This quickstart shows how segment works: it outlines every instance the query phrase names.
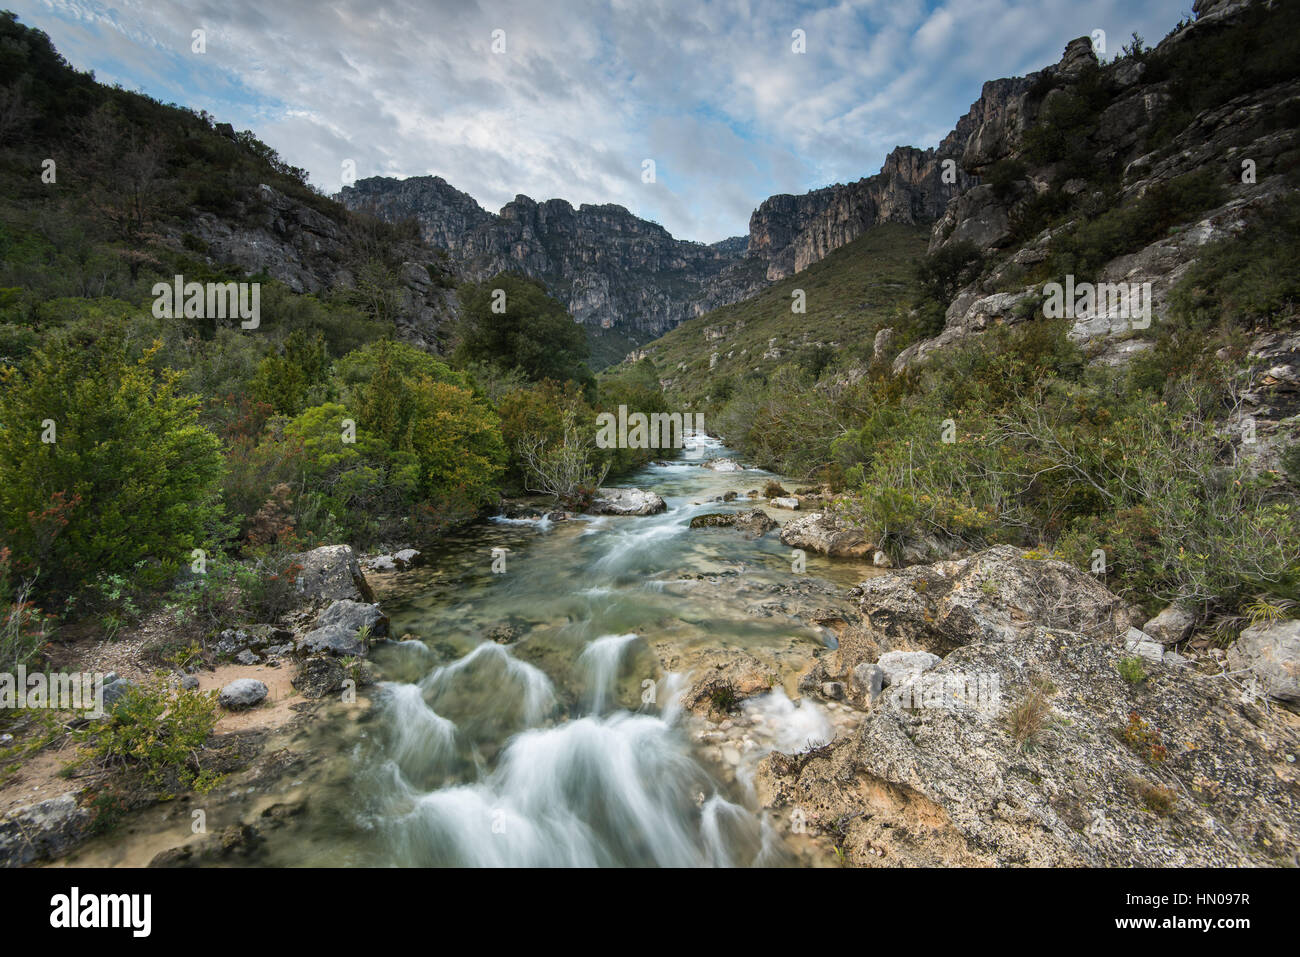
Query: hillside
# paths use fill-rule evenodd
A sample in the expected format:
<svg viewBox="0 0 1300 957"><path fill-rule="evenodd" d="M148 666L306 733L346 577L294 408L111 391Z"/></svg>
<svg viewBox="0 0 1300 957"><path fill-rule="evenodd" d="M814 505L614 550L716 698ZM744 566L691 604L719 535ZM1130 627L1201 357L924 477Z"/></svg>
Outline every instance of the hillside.
<svg viewBox="0 0 1300 957"><path fill-rule="evenodd" d="M723 307L691 320L628 356L629 363L648 359L656 370L663 388L672 401L688 406L715 406L748 377L761 376L786 362L818 369L870 362L876 332L890 324L897 311L914 293L913 268L924 257L929 235L928 227L886 224L874 228L794 276L780 280L744 302ZM792 313L797 289L803 292L806 313Z"/></svg>

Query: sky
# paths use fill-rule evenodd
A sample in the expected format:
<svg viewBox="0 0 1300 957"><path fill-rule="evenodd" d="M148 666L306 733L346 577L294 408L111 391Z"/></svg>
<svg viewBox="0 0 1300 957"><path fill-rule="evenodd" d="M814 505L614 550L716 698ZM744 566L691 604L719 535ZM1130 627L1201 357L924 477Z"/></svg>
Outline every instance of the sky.
<svg viewBox="0 0 1300 957"><path fill-rule="evenodd" d="M978 96L984 80L1030 72L1058 61L1069 39L1104 31L1104 55L1111 58L1135 31L1153 46L1190 10L1191 0L856 0L796 4L771 0L349 0L119 0L0 0L26 23L44 30L72 65L108 82L201 111L254 133L326 192L336 193L347 177L439 175L494 213L517 195L622 205L684 239L709 242L747 233L751 210L771 194L797 193L874 174L895 145L936 146Z"/></svg>

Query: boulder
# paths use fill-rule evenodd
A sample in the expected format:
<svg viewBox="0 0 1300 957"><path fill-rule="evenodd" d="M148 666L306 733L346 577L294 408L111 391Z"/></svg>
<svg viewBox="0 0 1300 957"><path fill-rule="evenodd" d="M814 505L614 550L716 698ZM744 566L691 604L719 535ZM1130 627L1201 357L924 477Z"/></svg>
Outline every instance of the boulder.
<svg viewBox="0 0 1300 957"><path fill-rule="evenodd" d="M367 648L367 640L386 636L388 632L388 619L377 604L363 603L345 599L334 602L317 617L314 629L306 634L297 644L298 651L309 653L327 653L342 656L364 655ZM361 633L363 629L367 631L364 639Z"/></svg>
<svg viewBox="0 0 1300 957"><path fill-rule="evenodd" d="M792 510L798 510L800 502L797 498L791 496L789 497L780 497L772 498L769 503L773 507Z"/></svg>
<svg viewBox="0 0 1300 957"><path fill-rule="evenodd" d="M1190 612L1176 605L1170 605L1143 625L1141 631L1154 640L1164 645L1175 644L1189 637L1196 622L1195 616Z"/></svg>
<svg viewBox="0 0 1300 957"><path fill-rule="evenodd" d="M259 680L248 678L239 678L223 686L218 696L218 703L223 707L229 710L243 710L254 706L260 703L267 697L269 690L267 686Z"/></svg>
<svg viewBox="0 0 1300 957"><path fill-rule="evenodd" d="M879 698L885 685L885 672L879 665L863 662L854 667L851 673L849 683L849 689L854 698L859 700L863 707L871 707Z"/></svg>
<svg viewBox="0 0 1300 957"><path fill-rule="evenodd" d="M348 675L341 662L332 656L324 655L315 655L302 659L290 683L304 698L318 699L342 690Z"/></svg>
<svg viewBox="0 0 1300 957"><path fill-rule="evenodd" d="M0 820L0 867L19 867L60 856L80 842L89 829L92 815L88 810L78 806L75 793L69 792L58 797L15 809Z"/></svg>
<svg viewBox="0 0 1300 957"><path fill-rule="evenodd" d="M593 514L602 515L644 516L665 512L667 507L663 499L656 493L635 488L600 488L594 497L589 511Z"/></svg>
<svg viewBox="0 0 1300 957"><path fill-rule="evenodd" d="M780 536L782 543L792 547L801 548L834 557L860 557L875 552L875 546L866 536L863 530L828 512L815 512L792 519L783 525Z"/></svg>
<svg viewBox="0 0 1300 957"><path fill-rule="evenodd" d="M1165 657L1164 646L1143 631L1131 626L1124 635L1125 650L1132 655L1136 655L1154 663L1162 663Z"/></svg>
<svg viewBox="0 0 1300 957"><path fill-rule="evenodd" d="M729 473L743 471L743 466L733 459L725 458L717 458L709 461L703 464L703 467L712 471Z"/></svg>
<svg viewBox="0 0 1300 957"><path fill-rule="evenodd" d="M741 531L748 538L758 538L779 524L762 510L756 508L740 512L730 513L709 513L693 517L690 522L690 528L715 527L733 527Z"/></svg>
<svg viewBox="0 0 1300 957"><path fill-rule="evenodd" d="M422 553L415 549L407 548L393 553L392 557L395 563L401 568L408 568L415 567L422 563Z"/></svg>
<svg viewBox="0 0 1300 957"><path fill-rule="evenodd" d="M111 710L112 706L122 698L135 684L128 679L119 677L115 672L111 672L104 677L103 688L103 705L106 710Z"/></svg>
<svg viewBox="0 0 1300 957"><path fill-rule="evenodd" d="M1300 704L1300 620L1291 619L1257 624L1242 631L1238 639L1227 651L1229 666L1236 671L1244 671L1258 679L1267 694L1279 700Z"/></svg>
<svg viewBox="0 0 1300 957"><path fill-rule="evenodd" d="M296 577L296 586L299 593L308 598L327 601L348 600L363 602L374 602L374 596L361 570L357 559L350 546L345 545L321 546L321 547L291 556L291 561L301 566Z"/></svg>

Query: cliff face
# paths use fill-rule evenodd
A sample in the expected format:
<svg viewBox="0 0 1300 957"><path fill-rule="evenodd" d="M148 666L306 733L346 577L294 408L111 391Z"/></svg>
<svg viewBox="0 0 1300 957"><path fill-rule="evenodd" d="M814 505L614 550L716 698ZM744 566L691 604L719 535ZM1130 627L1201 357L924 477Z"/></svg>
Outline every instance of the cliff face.
<svg viewBox="0 0 1300 957"><path fill-rule="evenodd" d="M968 115L959 145L963 167L977 176L1002 168L1001 188L980 183L956 197L933 226L929 250L968 240L982 250L989 265L982 276L958 292L947 309L944 328L937 337L910 345L894 361L897 370L994 325L1023 322L1043 296L1029 271L1050 258L1058 238L1110 208L1125 206L1190 174L1202 175L1217 191L1217 198L1203 207L1189 206L1175 227L1135 245L1116 247L1110 260L1080 281L1150 285L1153 321L1159 322L1171 290L1188 272L1207 243L1240 234L1259 214L1296 193L1292 170L1300 147L1300 131L1291 119L1300 109L1300 79L1262 79L1237 94L1186 106L1187 64L1228 46L1233 35L1266 36L1291 29L1283 7L1258 0L1196 0L1195 19L1181 24L1152 50L1099 64L1088 37L1070 41L1060 62L1025 78L991 82ZM1151 346L1151 342L1121 335L1128 323L1116 310L1100 309L1077 317L1069 333L1097 361L1119 364ZM1030 218L1035 205L1046 201L1072 205L1065 221L1048 228ZM1071 126L1063 124L1056 103L1081 103L1090 95L1095 99L1088 114ZM1069 133L1065 150L1044 151L1042 132Z"/></svg>
<svg viewBox="0 0 1300 957"><path fill-rule="evenodd" d="M340 198L347 207L367 211L392 222L415 218L425 240L448 251L464 277L478 282L508 269L541 279L578 321L635 335L658 336L686 318L719 304L726 294L710 290L710 284L744 259L745 240L741 237L710 245L677 240L658 224L642 220L618 205L572 205L559 198L539 203L521 194L494 216L439 177L416 177L403 180L370 177L344 189ZM740 295L750 287L729 280L722 285Z"/></svg>
<svg viewBox="0 0 1300 957"><path fill-rule="evenodd" d="M766 262L766 278L773 282L798 272L855 239L872 226L888 222L911 224L932 222L941 215L949 201L976 181L960 167L956 138L951 134L939 148L899 147L889 154L880 172L851 184L831 186L798 196L784 194L770 197L751 215L749 252Z"/></svg>

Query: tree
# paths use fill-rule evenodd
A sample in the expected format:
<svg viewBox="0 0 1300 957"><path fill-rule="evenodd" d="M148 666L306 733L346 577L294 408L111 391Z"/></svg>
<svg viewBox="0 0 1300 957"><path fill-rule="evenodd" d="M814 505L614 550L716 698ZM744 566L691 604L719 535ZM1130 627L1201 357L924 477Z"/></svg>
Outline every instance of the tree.
<svg viewBox="0 0 1300 957"><path fill-rule="evenodd" d="M219 440L198 423L198 398L179 391L180 373L151 367L159 342L133 359L125 324L112 322L96 331L80 327L58 334L30 355L21 369L0 369L0 525L18 569L40 569L42 590L74 590L94 574L123 572L145 561L144 584L160 584L212 534L222 516L217 490L222 468Z"/></svg>
<svg viewBox="0 0 1300 957"><path fill-rule="evenodd" d="M533 382L548 378L561 382L572 380L584 386L594 383L594 378L585 364L591 353L584 328L573 320L561 303L549 296L540 282L517 274L503 273L483 283L461 288L462 309L454 357L460 363L480 361L508 370L518 368Z"/></svg>

